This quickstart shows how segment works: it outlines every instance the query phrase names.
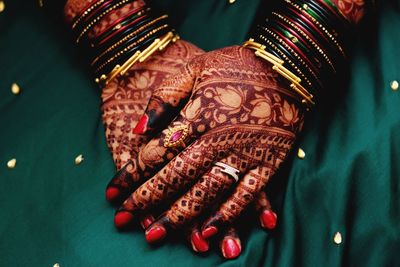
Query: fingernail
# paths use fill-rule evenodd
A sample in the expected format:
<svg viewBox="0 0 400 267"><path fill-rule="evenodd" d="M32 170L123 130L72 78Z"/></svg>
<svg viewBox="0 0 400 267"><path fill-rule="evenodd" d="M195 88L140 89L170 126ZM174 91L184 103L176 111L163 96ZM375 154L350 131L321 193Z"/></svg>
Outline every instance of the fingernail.
<svg viewBox="0 0 400 267"><path fill-rule="evenodd" d="M131 213L127 211L121 211L117 213L116 213L114 218L114 222L115 226L119 229L125 228L127 226L133 221L133 217L132 213Z"/></svg>
<svg viewBox="0 0 400 267"><path fill-rule="evenodd" d="M241 247L236 241L236 240L229 238L225 238L223 241L222 248L221 248L224 258L228 259L232 259L236 258L240 255L241 251Z"/></svg>
<svg viewBox="0 0 400 267"><path fill-rule="evenodd" d="M148 122L148 117L145 113L140 119L136 126L135 127L132 132L135 134L144 134L146 131L147 126Z"/></svg>
<svg viewBox="0 0 400 267"><path fill-rule="evenodd" d="M165 238L165 237L167 233L165 228L161 226L155 226L151 228L145 233L146 241L149 243L154 243L160 241Z"/></svg>
<svg viewBox="0 0 400 267"><path fill-rule="evenodd" d="M277 217L277 216L273 211L269 210L264 210L260 215L260 222L262 227L268 229L273 229L276 227Z"/></svg>
<svg viewBox="0 0 400 267"><path fill-rule="evenodd" d="M146 215L142 218L141 223L140 223L143 229L147 229L155 220L155 219L152 215L148 214L149 215Z"/></svg>
<svg viewBox="0 0 400 267"><path fill-rule="evenodd" d="M218 229L214 226L210 226L208 227L202 231L202 237L205 239L207 239L211 237L217 233L218 231Z"/></svg>
<svg viewBox="0 0 400 267"><path fill-rule="evenodd" d="M197 252L205 252L209 250L209 245L207 241L202 237L200 232L193 232L191 236L191 242L193 250Z"/></svg>
<svg viewBox="0 0 400 267"><path fill-rule="evenodd" d="M106 189L106 200L110 202L113 202L119 199L120 195L120 190L118 188L114 187L110 187Z"/></svg>

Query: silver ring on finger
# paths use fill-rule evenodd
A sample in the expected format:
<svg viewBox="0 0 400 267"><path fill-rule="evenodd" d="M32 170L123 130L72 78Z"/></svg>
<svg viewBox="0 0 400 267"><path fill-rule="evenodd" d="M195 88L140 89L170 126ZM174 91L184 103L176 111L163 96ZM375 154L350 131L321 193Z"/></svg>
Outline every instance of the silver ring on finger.
<svg viewBox="0 0 400 267"><path fill-rule="evenodd" d="M220 167L221 167L221 172L222 172L229 175L230 176L237 182L239 181L239 177L240 171L237 169L231 166L221 162L217 162L213 165Z"/></svg>

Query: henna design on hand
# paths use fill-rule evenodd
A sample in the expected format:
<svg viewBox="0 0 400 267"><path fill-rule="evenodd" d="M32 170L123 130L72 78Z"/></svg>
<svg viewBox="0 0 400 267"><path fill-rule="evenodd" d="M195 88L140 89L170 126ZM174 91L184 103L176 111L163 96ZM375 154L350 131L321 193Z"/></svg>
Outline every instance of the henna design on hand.
<svg viewBox="0 0 400 267"><path fill-rule="evenodd" d="M203 51L190 43L180 40L167 46L163 51L154 53L151 57L144 62L135 64L128 70L124 76L119 76L108 84L102 91L102 116L106 134L107 143L112 154L117 170L119 170L107 187L106 196L108 200L116 202L120 200L124 200L134 188L134 181L138 181L139 176L133 174L138 174L137 169L137 153L141 146L147 143L148 137L135 134L131 131L137 123L139 118L143 115L145 109L154 89L158 87L165 78L173 74L178 73L183 66L192 58L203 53ZM89 37L94 37L100 34L122 16L146 4L143 0L136 0L121 7L103 17L89 32ZM73 0L69 0L65 6L65 16L70 23L90 4L90 0L79 1Z"/></svg>
<svg viewBox="0 0 400 267"><path fill-rule="evenodd" d="M126 165L122 172L116 174L107 187L111 191L108 191L108 200L114 200L118 195L118 199L125 199L133 188L134 183L139 180L139 174L137 163L137 154L139 150L149 139L148 137L135 134L132 130L142 115L153 91L166 77L179 72L180 68L191 58L203 52L191 44L184 41L178 41L169 46L163 51L155 54L145 62L136 64L122 77L118 77L110 83L103 89L102 96L103 103L102 108L103 120L106 131L106 139L114 160L117 170ZM109 192L117 192L112 194Z"/></svg>
<svg viewBox="0 0 400 267"><path fill-rule="evenodd" d="M146 131L154 126L150 122L166 119L173 112L178 113L180 105L190 98L170 127L181 124L188 125L190 138L185 141L187 147L153 177L137 189L122 205L121 211L137 212L145 210L180 193L192 186L181 198L176 201L163 217L171 227L177 227L191 220L203 211L217 195L227 190L232 182L229 176L220 172L212 163L219 161L225 161L241 171L242 177L233 194L220 208L214 220L208 221L204 230L219 222L227 223L232 222L263 188L279 166L285 159L303 123L303 111L300 100L277 74L273 72L270 64L255 57L251 51L240 47L231 47L212 52L196 58L186 67L183 81L178 77L172 76L159 88L174 88L169 84L180 83L184 86L175 89L175 102L171 101L173 93L169 90L163 91L156 89L146 112L147 122L151 127L142 127ZM184 148L165 148L162 141L168 130L164 131L139 152L139 161L145 156L154 155L154 162L161 162L167 153L175 155ZM161 153L147 154L149 144L152 151L156 150Z"/></svg>

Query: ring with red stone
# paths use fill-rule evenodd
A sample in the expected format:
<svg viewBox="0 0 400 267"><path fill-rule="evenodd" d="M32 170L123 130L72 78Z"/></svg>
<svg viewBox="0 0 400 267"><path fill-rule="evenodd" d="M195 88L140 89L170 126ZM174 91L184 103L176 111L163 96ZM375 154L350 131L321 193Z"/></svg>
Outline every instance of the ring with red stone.
<svg viewBox="0 0 400 267"><path fill-rule="evenodd" d="M166 148L179 146L179 145L183 146L185 145L184 141L187 137L189 132L189 127L186 125L180 125L172 128L169 128L163 143Z"/></svg>

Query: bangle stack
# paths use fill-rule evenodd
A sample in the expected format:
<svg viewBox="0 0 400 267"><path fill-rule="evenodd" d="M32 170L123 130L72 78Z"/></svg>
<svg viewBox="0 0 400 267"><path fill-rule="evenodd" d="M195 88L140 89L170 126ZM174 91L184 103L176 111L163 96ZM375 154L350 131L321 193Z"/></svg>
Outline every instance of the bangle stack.
<svg viewBox="0 0 400 267"><path fill-rule="evenodd" d="M315 104L314 95L327 85L346 61L346 43L347 35L351 29L351 25L342 15L330 0L281 0L268 18L256 27L252 34L252 38L243 45L255 51L256 55L273 64L273 69L288 80L292 89L301 97L303 103L309 107Z"/></svg>
<svg viewBox="0 0 400 267"><path fill-rule="evenodd" d="M157 15L142 1L138 8L133 8L104 28L98 27L102 30L94 34L89 34L105 17L114 15L112 14L129 5L138 0L92 0L76 18L71 25L76 39L76 43L84 47L90 51L89 55L91 64L96 81L100 86L104 86L117 76L122 75L136 62L142 62L150 56L155 51L164 49L170 42L174 42L179 38L169 24L167 15Z"/></svg>

